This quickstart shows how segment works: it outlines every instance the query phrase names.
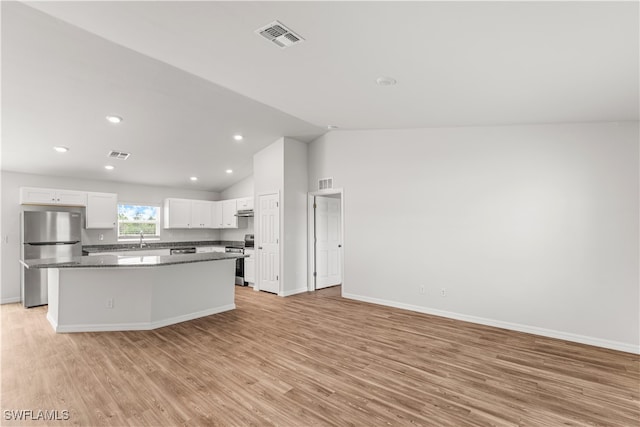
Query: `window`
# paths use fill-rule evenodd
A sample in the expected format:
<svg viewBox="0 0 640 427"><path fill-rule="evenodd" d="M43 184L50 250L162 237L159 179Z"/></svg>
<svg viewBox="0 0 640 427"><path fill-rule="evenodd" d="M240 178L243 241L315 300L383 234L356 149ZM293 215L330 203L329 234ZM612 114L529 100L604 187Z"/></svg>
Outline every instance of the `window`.
<svg viewBox="0 0 640 427"><path fill-rule="evenodd" d="M152 206L125 204L118 204L118 239L127 239L138 238L141 232L145 237L160 237L160 207L156 206Z"/></svg>

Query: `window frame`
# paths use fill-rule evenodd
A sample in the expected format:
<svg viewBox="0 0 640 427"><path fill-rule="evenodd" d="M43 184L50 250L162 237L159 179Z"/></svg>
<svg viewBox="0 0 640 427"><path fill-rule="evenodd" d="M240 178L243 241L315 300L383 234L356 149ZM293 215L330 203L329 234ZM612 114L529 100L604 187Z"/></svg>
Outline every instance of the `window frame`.
<svg viewBox="0 0 640 427"><path fill-rule="evenodd" d="M119 216L120 214L120 206L132 206L153 208L157 209L157 216L155 221L156 227L156 234L150 235L143 234L145 241L156 240L160 240L161 236L162 225L162 206L158 204L143 203L137 202L117 202L117 212L118 214L116 231L117 235L117 240L125 242L130 241L136 241L139 239L139 235L120 235L120 228L121 222L131 223L135 223L137 222L147 224L153 222L146 220L133 220L129 221L121 220Z"/></svg>

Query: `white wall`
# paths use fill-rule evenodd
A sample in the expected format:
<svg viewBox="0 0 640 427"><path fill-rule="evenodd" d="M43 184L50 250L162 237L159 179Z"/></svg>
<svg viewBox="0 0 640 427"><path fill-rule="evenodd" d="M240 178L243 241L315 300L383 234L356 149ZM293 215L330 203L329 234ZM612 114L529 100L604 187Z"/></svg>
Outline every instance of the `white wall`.
<svg viewBox="0 0 640 427"><path fill-rule="evenodd" d="M254 176L250 176L227 188L220 193L220 200L224 200L236 198L249 197L253 197L254 193Z"/></svg>
<svg viewBox="0 0 640 427"><path fill-rule="evenodd" d="M254 189L256 197L263 194L276 193L282 190L284 186L284 138L280 138L254 155L253 161L254 177Z"/></svg>
<svg viewBox="0 0 640 427"><path fill-rule="evenodd" d="M26 186L117 193L119 201L156 205L162 205L164 199L168 197L214 200L219 200L219 193L193 190L188 190L111 182L107 181L85 180L80 181L75 179L18 173L3 171L1 175L1 199L2 203L1 232L2 237L0 303L18 301L20 297L20 266L18 262L20 255L20 213L23 208L19 203L19 187ZM161 241L219 240L220 236L219 230L169 230L161 229ZM83 230L82 238L84 245L117 243L116 230ZM26 207L26 209L49 209L53 208L40 208ZM104 240L99 240L99 234L104 234Z"/></svg>
<svg viewBox="0 0 640 427"><path fill-rule="evenodd" d="M308 161L308 145L290 138L284 138L284 181L283 206L285 223L282 235L285 244L283 248L284 268L284 276L286 280L283 284L283 293L287 295L307 291L307 221Z"/></svg>
<svg viewBox="0 0 640 427"><path fill-rule="evenodd" d="M309 157L309 189L316 190L318 178L334 177L334 188L344 187L345 228L343 293L349 297L634 352L639 352L639 231L639 129L636 123L616 123L365 131L332 131L310 144ZM419 286L425 286L426 294L420 294ZM439 296L442 288L446 288L446 297Z"/></svg>
<svg viewBox="0 0 640 427"><path fill-rule="evenodd" d="M223 190L220 194L220 200L224 200L247 197L254 197L254 180L252 175ZM247 224L246 227L242 227L237 229L224 229L220 231L220 239L227 241L243 241L245 234L254 234L254 218L250 217L248 218L239 220Z"/></svg>

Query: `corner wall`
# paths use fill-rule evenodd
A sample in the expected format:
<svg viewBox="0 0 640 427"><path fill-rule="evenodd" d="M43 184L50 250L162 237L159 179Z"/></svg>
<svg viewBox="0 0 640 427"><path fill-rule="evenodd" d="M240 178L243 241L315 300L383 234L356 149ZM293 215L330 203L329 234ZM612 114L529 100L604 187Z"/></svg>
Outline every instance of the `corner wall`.
<svg viewBox="0 0 640 427"><path fill-rule="evenodd" d="M306 291L307 257L306 241L307 237L306 226L306 197L308 186L307 178L308 150L308 145L292 139L283 137L254 155L254 182L257 207L259 195L278 192L280 196L280 289L279 295L286 296ZM261 269L259 255L256 259L257 274ZM261 232L256 228L256 233Z"/></svg>
<svg viewBox="0 0 640 427"><path fill-rule="evenodd" d="M319 178L334 177L334 188L344 188L345 219L343 292L346 297L628 351L640 352L639 231L639 123L613 123L363 131L332 131L312 143L309 149L309 183L312 188Z"/></svg>
<svg viewBox="0 0 640 427"><path fill-rule="evenodd" d="M284 268L284 276L286 280L283 284L283 295L289 295L307 291L307 203L308 181L308 145L290 138L285 138L284 145L284 177L285 181L283 203L285 226L282 233L285 244L283 248Z"/></svg>

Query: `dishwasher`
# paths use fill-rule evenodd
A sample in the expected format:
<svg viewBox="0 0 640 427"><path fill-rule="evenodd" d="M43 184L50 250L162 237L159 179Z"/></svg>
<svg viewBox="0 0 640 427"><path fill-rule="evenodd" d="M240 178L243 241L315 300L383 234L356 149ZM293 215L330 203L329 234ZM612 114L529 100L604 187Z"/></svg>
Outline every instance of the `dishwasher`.
<svg viewBox="0 0 640 427"><path fill-rule="evenodd" d="M175 248L170 250L170 255L187 254L194 254L196 253L196 249L195 247L191 247L189 248Z"/></svg>

